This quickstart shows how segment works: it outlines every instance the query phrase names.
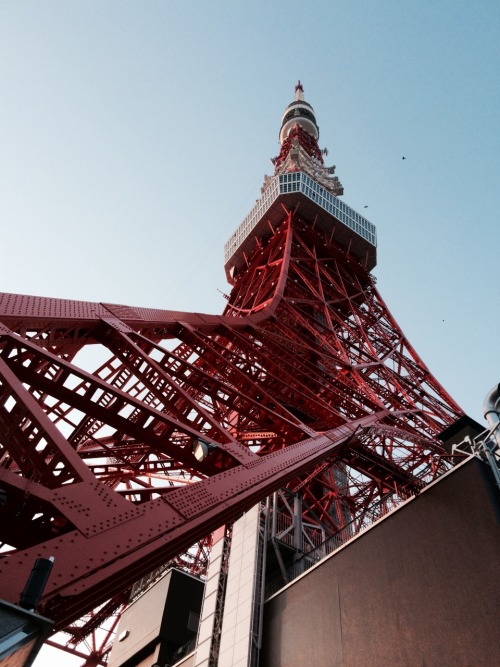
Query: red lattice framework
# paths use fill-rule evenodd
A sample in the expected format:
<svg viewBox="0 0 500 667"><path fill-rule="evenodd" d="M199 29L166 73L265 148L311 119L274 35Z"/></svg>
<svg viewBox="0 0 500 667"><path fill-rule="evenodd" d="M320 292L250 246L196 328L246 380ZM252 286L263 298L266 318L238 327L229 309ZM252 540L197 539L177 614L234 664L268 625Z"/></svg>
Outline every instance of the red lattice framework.
<svg viewBox="0 0 500 667"><path fill-rule="evenodd" d="M204 567L209 545L207 535L283 485L302 493L307 519L333 534L351 519L360 521L383 497L413 494L450 466L437 435L463 413L433 377L396 324L366 269L296 211L283 210L282 221L266 241L260 241L236 280L223 315L218 316L5 294L0 297L0 488L6 493L0 513L2 550L0 597L16 604L36 558L54 556L56 561L38 610L69 632L73 646L87 640L87 646L73 651L87 656L87 664L103 664L111 634L97 647L91 635L106 617L119 612L134 582L175 557L195 571ZM193 444L200 439L213 447L201 463L193 455Z"/></svg>
<svg viewBox="0 0 500 667"><path fill-rule="evenodd" d="M305 151L310 158L317 161L317 163L322 165L324 164L323 153L319 148L317 141L305 130L297 123L291 130L281 147L280 154L271 160L274 165L276 170L284 163L293 146L294 142L297 142Z"/></svg>

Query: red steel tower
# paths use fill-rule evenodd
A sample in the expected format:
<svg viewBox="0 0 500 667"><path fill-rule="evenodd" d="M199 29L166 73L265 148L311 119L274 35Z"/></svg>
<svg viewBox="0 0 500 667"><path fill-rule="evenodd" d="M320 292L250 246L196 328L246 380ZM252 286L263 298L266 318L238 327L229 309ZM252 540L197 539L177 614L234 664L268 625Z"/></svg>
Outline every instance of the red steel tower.
<svg viewBox="0 0 500 667"><path fill-rule="evenodd" d="M302 497L304 518L328 535L361 523L382 504L414 494L452 465L437 435L464 414L416 354L378 292L371 272L376 263L376 227L338 198L344 191L318 144L319 132L313 107L305 101L300 81L282 119L279 156L274 159L274 175L265 178L260 199L225 246L225 268L232 289L222 316L8 294L0 294L0 380L1 598L16 605L36 559L54 557L54 566L37 609L78 641L91 634L100 621L121 607L134 581L172 559L196 572L204 568L211 532L283 486ZM96 648L92 659L96 665L104 656Z"/></svg>

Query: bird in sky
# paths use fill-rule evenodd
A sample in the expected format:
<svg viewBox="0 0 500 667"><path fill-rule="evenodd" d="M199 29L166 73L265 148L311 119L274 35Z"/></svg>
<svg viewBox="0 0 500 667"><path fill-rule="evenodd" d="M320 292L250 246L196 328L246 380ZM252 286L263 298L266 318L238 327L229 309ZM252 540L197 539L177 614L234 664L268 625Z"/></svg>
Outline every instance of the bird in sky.
<svg viewBox="0 0 500 667"><path fill-rule="evenodd" d="M405 160L407 158L404 156L402 156L402 160Z"/></svg>

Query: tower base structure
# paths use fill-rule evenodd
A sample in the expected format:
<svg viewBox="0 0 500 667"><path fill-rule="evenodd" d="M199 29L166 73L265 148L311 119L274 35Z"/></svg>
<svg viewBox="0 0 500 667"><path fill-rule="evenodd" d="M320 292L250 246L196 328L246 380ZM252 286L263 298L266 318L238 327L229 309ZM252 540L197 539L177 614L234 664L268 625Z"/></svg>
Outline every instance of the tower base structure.
<svg viewBox="0 0 500 667"><path fill-rule="evenodd" d="M266 549L261 548L265 514L262 504L244 515L233 525L232 540L220 539L215 545L207 579L196 647L178 660L155 664L161 667L302 667L307 664L317 667L405 667L453 665L457 667L489 667L498 663L497 614L500 603L500 584L495 565L500 559L498 524L500 517L500 497L489 465L472 455L438 480L335 549L331 554L317 561L318 547L287 566L288 583L275 593L275 579L264 578ZM129 656L125 666L150 664Z"/></svg>

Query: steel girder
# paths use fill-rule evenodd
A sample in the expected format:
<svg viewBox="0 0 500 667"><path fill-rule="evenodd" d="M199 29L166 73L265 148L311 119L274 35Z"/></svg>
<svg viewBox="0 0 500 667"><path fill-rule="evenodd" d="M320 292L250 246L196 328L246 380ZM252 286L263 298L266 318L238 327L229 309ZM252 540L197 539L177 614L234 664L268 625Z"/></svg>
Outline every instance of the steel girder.
<svg viewBox="0 0 500 667"><path fill-rule="evenodd" d="M57 628L64 628L111 598L116 604L137 579L180 554L224 523L283 485L303 494L306 519L333 533L350 519L361 520L368 509L387 496L414 493L450 465L436 435L463 413L432 375L402 333L363 266L297 212L283 210L283 221L266 241L258 241L245 269L237 275L224 315L217 316L6 294L0 296L0 487L5 493L5 504L0 509L2 598L16 603L36 557L55 556L54 570L41 601L40 611L55 619ZM192 447L200 438L209 448L209 455L199 462ZM190 564L195 570L203 559L198 554Z"/></svg>

